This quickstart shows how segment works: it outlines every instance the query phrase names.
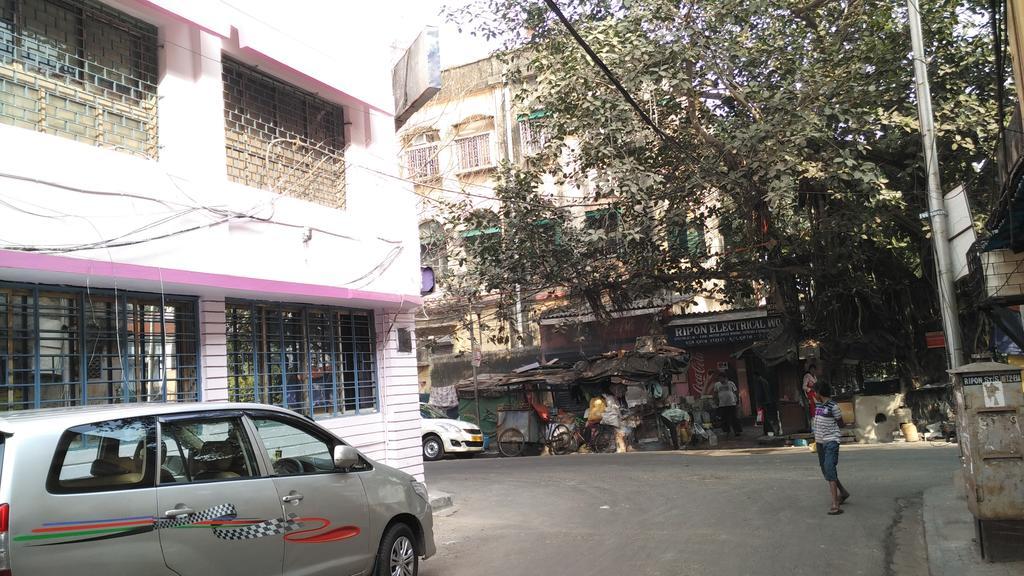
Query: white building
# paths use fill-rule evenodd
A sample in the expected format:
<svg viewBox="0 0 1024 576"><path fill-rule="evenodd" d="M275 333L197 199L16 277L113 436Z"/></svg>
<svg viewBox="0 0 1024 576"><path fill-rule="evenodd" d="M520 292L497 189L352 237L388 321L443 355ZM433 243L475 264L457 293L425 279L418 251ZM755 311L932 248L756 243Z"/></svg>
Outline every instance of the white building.
<svg viewBox="0 0 1024 576"><path fill-rule="evenodd" d="M254 400L285 406L312 416L375 458L422 477L412 310L420 304L416 203L398 172L391 80L391 48L382 37L378 47L332 31L349 16L340 4L318 3L315 20L300 29L290 25L275 3L168 0L0 0L0 411L113 402Z"/></svg>

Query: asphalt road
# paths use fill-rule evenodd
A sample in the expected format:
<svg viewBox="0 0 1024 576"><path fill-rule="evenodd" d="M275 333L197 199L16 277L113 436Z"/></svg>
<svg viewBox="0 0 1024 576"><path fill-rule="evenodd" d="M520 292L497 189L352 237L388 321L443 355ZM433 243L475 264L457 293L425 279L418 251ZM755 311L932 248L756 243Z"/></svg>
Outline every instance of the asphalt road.
<svg viewBox="0 0 1024 576"><path fill-rule="evenodd" d="M840 477L852 494L842 516L827 516L829 497L814 454L796 447L771 453L727 452L700 455L689 453L642 453L440 461L426 465L427 486L453 494L455 507L435 514L435 537L439 554L421 565L423 576L613 575L716 576L750 575L819 576L928 574L920 532L920 496L925 488L948 483L959 462L956 447L917 446L844 447L840 459Z"/></svg>

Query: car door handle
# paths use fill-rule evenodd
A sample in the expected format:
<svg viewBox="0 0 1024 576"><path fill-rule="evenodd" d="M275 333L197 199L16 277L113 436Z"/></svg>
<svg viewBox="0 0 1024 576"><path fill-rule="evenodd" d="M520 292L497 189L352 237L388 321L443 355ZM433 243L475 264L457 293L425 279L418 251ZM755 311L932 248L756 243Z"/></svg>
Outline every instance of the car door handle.
<svg viewBox="0 0 1024 576"><path fill-rule="evenodd" d="M300 493L293 491L285 496L283 496L281 500L285 503L296 502L303 500L304 496Z"/></svg>
<svg viewBox="0 0 1024 576"><path fill-rule="evenodd" d="M180 506L173 509L169 510L165 512L165 518L176 518L180 516L183 516L195 514L195 510L191 508L184 506Z"/></svg>

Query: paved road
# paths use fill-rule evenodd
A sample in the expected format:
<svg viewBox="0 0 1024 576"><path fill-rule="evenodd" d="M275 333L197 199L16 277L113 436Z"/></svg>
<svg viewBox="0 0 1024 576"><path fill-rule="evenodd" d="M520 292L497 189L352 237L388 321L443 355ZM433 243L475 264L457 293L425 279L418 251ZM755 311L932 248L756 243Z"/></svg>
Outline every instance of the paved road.
<svg viewBox="0 0 1024 576"><path fill-rule="evenodd" d="M801 448L769 453L645 453L444 461L426 465L427 485L454 494L455 508L434 515L439 554L422 565L424 576L494 575L501 576L573 575L728 576L745 575L828 576L928 574L920 547L897 542L918 540L920 532L920 496L926 488L949 483L958 463L956 448L924 445L843 448L839 474L852 494L843 516L827 517L828 495L814 455Z"/></svg>

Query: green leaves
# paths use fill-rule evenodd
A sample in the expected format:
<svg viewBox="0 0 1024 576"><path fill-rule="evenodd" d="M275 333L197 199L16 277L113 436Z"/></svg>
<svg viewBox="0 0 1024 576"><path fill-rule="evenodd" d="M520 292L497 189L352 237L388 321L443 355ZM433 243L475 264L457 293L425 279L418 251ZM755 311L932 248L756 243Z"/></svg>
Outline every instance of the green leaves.
<svg viewBox="0 0 1024 576"><path fill-rule="evenodd" d="M591 306L665 291L704 292L711 278L738 278L710 291L723 299L750 293L752 286L763 286L805 331L838 347L870 329L887 331L913 349L913 327L935 318L933 293L918 273L930 250L916 213L924 208L923 175L904 6L881 0L835 0L825 3L783 0L693 0L680 3L661 0L578 0L565 6L568 17L655 122L679 145L666 144L648 128L538 0L481 0L453 16L483 34L503 40L518 111L546 110L541 120L551 145L525 166L505 167L499 177L501 247L482 255L472 271L488 286L560 286ZM978 177L971 164L992 156L996 136L992 53L984 23L988 4L981 0L943 0L922 4L944 177L947 186ZM708 259L681 252L680 225L705 230ZM585 213L599 205L620 214L615 229L587 226ZM544 174L553 175L564 196L555 202L536 191ZM559 244L539 234L538 219L559 222ZM451 222L472 222L456 210Z"/></svg>

